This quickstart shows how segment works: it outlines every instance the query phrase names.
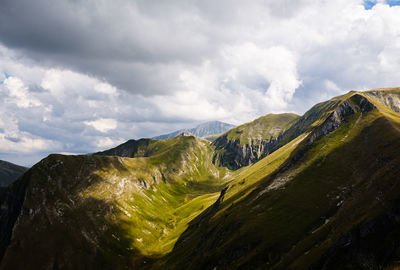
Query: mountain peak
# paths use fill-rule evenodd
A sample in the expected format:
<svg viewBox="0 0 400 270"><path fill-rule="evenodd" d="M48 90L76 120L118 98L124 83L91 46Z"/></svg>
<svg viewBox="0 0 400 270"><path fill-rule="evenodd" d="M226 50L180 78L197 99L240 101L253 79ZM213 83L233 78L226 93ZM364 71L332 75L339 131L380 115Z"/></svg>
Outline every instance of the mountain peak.
<svg viewBox="0 0 400 270"><path fill-rule="evenodd" d="M184 136L186 137L191 136L195 136L190 132L188 131L184 131L177 136Z"/></svg>
<svg viewBox="0 0 400 270"><path fill-rule="evenodd" d="M194 136L202 138L205 137L213 135L220 134L227 131L228 130L235 127L235 126L224 122L218 121L210 121L197 125L196 127L187 129L183 129L170 133L157 136L152 138L152 139L157 140L164 140L172 138L177 136L186 131L190 133Z"/></svg>

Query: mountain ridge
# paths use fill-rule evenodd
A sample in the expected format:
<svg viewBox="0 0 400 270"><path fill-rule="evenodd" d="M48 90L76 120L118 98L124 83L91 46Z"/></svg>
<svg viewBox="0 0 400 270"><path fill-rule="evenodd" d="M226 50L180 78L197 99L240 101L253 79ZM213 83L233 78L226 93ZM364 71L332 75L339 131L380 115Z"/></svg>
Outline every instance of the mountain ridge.
<svg viewBox="0 0 400 270"><path fill-rule="evenodd" d="M0 187L4 187L7 186L19 178L22 174L26 172L28 168L15 164L6 161L0 160Z"/></svg>

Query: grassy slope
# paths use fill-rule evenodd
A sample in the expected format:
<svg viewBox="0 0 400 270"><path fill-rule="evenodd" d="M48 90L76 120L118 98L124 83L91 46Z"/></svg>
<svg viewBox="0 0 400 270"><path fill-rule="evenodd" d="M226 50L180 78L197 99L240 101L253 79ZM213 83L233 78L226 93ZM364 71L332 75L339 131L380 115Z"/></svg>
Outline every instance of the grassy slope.
<svg viewBox="0 0 400 270"><path fill-rule="evenodd" d="M31 169L28 190L21 214L15 227L12 241L6 252L1 265L1 269L20 268L44 268L49 267L74 268L78 265L83 268L120 268L138 266L153 258L161 256L171 250L178 237L186 228L188 223L202 211L215 202L224 183L221 179L225 173L225 169L218 169L212 164L209 143L193 137L177 137L152 146L153 156L142 158L124 158L112 156L72 156L52 155L40 162ZM25 260L18 260L22 255Z"/></svg>
<svg viewBox="0 0 400 270"><path fill-rule="evenodd" d="M399 115L381 104L370 99L378 109L368 112L358 112L347 117L341 127L307 145L307 139L315 130L305 127L306 133L257 163L238 172L221 200L194 220L178 242L173 252L164 261L158 262L157 267L204 269L225 269L244 268L305 269L315 262L347 232L359 224L375 218L394 206L395 199L400 197L400 186L397 182L397 177L400 173L398 154L400 150ZM309 126L317 129L337 106L349 99L356 93L352 92L341 97L319 104L305 115L320 115ZM297 123L299 129L306 125ZM358 102L355 97L351 102Z"/></svg>

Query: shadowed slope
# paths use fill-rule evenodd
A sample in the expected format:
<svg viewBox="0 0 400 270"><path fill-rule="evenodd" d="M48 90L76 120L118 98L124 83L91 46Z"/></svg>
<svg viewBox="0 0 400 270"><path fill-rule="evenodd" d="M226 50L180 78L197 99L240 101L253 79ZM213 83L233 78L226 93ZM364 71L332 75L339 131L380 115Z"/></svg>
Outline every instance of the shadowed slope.
<svg viewBox="0 0 400 270"><path fill-rule="evenodd" d="M4 187L7 186L19 178L22 174L28 170L28 168L11 163L6 161L0 160L0 187Z"/></svg>

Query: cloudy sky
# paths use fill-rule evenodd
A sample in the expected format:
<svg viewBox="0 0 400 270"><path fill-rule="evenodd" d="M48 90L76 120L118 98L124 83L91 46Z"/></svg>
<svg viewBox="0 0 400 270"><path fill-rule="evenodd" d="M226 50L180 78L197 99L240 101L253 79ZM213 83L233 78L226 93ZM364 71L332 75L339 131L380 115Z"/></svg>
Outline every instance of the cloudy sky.
<svg viewBox="0 0 400 270"><path fill-rule="evenodd" d="M30 166L51 152L86 153L109 148L131 138L150 137L211 120L219 120L235 124L239 124L271 112L295 112L302 115L312 104L351 90L361 90L400 85L400 1L326 0L190 0L186 1L126 0L35 0L0 0L0 159Z"/></svg>

